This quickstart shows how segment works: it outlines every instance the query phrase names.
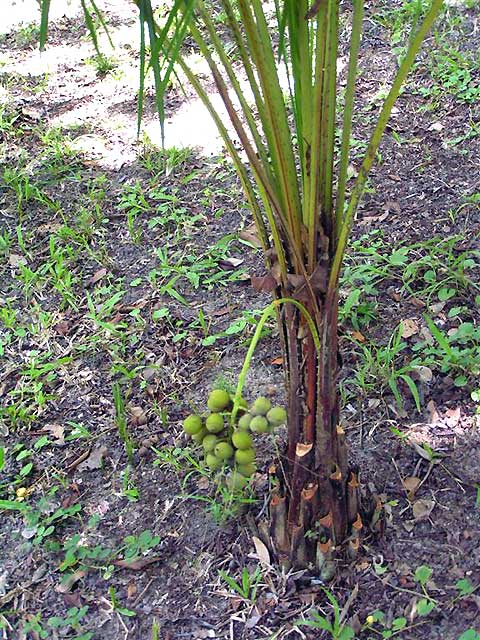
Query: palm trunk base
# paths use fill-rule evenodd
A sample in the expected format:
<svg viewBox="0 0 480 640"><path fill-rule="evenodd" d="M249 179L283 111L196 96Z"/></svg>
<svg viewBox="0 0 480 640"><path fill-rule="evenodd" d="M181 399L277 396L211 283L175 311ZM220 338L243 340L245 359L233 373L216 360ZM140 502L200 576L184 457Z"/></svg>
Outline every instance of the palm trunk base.
<svg viewBox="0 0 480 640"><path fill-rule="evenodd" d="M338 477L338 472L330 477L331 489L328 495L322 496L318 488L320 483L310 485L302 490L299 511L299 522L293 522L288 519L289 496L276 491L271 498L270 507L270 537L272 550L276 556L279 565L289 569L311 569L317 571L323 580L327 581L333 578L339 561L356 560L361 552L362 541L368 531L378 534L383 528L383 510L380 498L364 493L358 479L358 469L354 468L349 473L347 481ZM322 510L329 510L322 516Z"/></svg>

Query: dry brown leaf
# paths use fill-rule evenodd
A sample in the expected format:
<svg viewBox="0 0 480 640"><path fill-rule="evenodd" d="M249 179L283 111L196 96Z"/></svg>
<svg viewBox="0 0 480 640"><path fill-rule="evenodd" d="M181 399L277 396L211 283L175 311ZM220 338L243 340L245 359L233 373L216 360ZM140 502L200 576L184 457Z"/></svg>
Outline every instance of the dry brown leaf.
<svg viewBox="0 0 480 640"><path fill-rule="evenodd" d="M93 285L103 278L107 273L107 269L105 268L101 268L93 274L93 275L90 279L87 284L87 286L91 286Z"/></svg>
<svg viewBox="0 0 480 640"><path fill-rule="evenodd" d="M276 357L278 358L274 358L271 362L272 365L283 365L284 361L283 357Z"/></svg>
<svg viewBox="0 0 480 640"><path fill-rule="evenodd" d="M26 265L27 263L27 259L22 255L17 254L13 253L10 253L8 260L9 264L14 267L16 267L20 265Z"/></svg>
<svg viewBox="0 0 480 640"><path fill-rule="evenodd" d="M419 328L417 322L413 319L405 319L401 321L402 325L402 337L406 339L414 335L418 334Z"/></svg>
<svg viewBox="0 0 480 640"><path fill-rule="evenodd" d="M252 536L252 541L255 547L256 553L261 563L265 565L270 566L271 562L270 559L270 555L268 549L261 539L255 536Z"/></svg>
<svg viewBox="0 0 480 640"><path fill-rule="evenodd" d="M93 450L85 461L81 462L78 466L78 471L93 470L100 469L103 463L103 459L108 450L107 446L100 446Z"/></svg>
<svg viewBox="0 0 480 640"><path fill-rule="evenodd" d="M414 519L417 521L426 520L432 512L435 506L435 502L433 500L423 499L419 499L414 503L412 508Z"/></svg>
<svg viewBox="0 0 480 640"><path fill-rule="evenodd" d="M127 588L127 600L132 600L134 599L136 595L138 590L135 581L132 580L128 583Z"/></svg>
<svg viewBox="0 0 480 640"><path fill-rule="evenodd" d="M412 501L414 497L415 493L418 488L420 484L421 480L420 478L414 476L410 476L405 478L402 482L404 488L407 492L407 496L410 501Z"/></svg>
<svg viewBox="0 0 480 640"><path fill-rule="evenodd" d="M145 425L148 421L147 415L142 407L138 406L134 406L129 408L130 413L132 422L135 425Z"/></svg>
<svg viewBox="0 0 480 640"><path fill-rule="evenodd" d="M50 433L60 445L64 443L64 433L65 429L61 424L53 424L45 425L41 431Z"/></svg>
<svg viewBox="0 0 480 640"><path fill-rule="evenodd" d="M359 331L358 330L354 330L353 332L352 330L351 336L356 340L361 343L364 343L366 340L365 336Z"/></svg>
<svg viewBox="0 0 480 640"><path fill-rule="evenodd" d="M277 287L277 282L275 278L271 272L263 276L251 276L251 283L254 289L259 292L264 292L271 293Z"/></svg>
<svg viewBox="0 0 480 640"><path fill-rule="evenodd" d="M429 419L430 424L432 424L437 423L440 419L440 415L433 400L430 400L427 404L427 409L429 413L430 421Z"/></svg>
<svg viewBox="0 0 480 640"><path fill-rule="evenodd" d="M416 373L419 380L424 383L428 383L432 381L433 377L433 373L431 369L429 367L421 365L419 365L414 367L414 369Z"/></svg>
<svg viewBox="0 0 480 640"><path fill-rule="evenodd" d="M255 248L261 248L262 244L256 233L255 228L248 228L239 232L239 238L249 245Z"/></svg>
<svg viewBox="0 0 480 640"><path fill-rule="evenodd" d="M113 561L113 565L123 568L133 570L141 570L150 565L162 560L161 556L151 556L153 557L138 558L134 560L119 560Z"/></svg>
<svg viewBox="0 0 480 640"><path fill-rule="evenodd" d="M86 571L79 569L74 572L64 579L55 588L55 592L63 594L69 593L76 582L77 582L86 575Z"/></svg>

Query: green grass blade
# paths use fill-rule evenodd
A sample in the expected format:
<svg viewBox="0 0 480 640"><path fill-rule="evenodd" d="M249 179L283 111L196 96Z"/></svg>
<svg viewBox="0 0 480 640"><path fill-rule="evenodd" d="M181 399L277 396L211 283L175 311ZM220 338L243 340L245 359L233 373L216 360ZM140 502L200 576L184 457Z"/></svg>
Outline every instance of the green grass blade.
<svg viewBox="0 0 480 640"><path fill-rule="evenodd" d="M28 507L25 503L21 502L14 501L8 500L0 500L0 511L24 511L28 509Z"/></svg>
<svg viewBox="0 0 480 640"><path fill-rule="evenodd" d="M421 410L421 406L419 393L418 389L414 381L409 375L405 374L398 375L407 385L414 399L417 410L420 414Z"/></svg>
<svg viewBox="0 0 480 640"><path fill-rule="evenodd" d="M449 356L452 356L452 350L450 345L447 339L443 333L438 328L430 317L424 314L424 318L432 335L437 341L440 346Z"/></svg>

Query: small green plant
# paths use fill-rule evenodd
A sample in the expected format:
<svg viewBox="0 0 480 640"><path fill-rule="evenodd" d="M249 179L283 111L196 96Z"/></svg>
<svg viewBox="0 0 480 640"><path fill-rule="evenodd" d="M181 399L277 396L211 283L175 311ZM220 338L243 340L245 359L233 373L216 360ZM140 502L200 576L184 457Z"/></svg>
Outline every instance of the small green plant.
<svg viewBox="0 0 480 640"><path fill-rule="evenodd" d="M323 590L332 606L333 612L333 619L332 623L326 615L322 615L316 611L311 611L308 619L297 620L295 624L299 626L308 626L315 629L323 630L329 633L332 640L354 640L355 634L353 628L343 622L340 609L340 605L334 595L326 589Z"/></svg>
<svg viewBox="0 0 480 640"><path fill-rule="evenodd" d="M112 610L116 612L120 615L128 617L132 617L137 616L135 612L127 608L121 606L116 595L115 589L112 585L109 588L109 593Z"/></svg>
<svg viewBox="0 0 480 640"><path fill-rule="evenodd" d="M39 41L40 30L39 25L35 22L20 26L15 34L15 42L18 47L24 47L35 44Z"/></svg>
<svg viewBox="0 0 480 640"><path fill-rule="evenodd" d="M136 245L141 241L141 230L137 229L135 223L138 216L142 213L147 213L152 209L146 199L139 181L137 181L132 185L127 185L124 189L118 205L118 210L126 212L127 220L126 218L128 231L131 239Z"/></svg>
<svg viewBox="0 0 480 640"><path fill-rule="evenodd" d="M401 322L385 347L365 344L360 345L360 354L361 361L354 375L355 384L366 392L379 387L381 391L388 386L392 393L399 408L403 409L403 398L399 384L403 384L409 391L415 403L417 411L421 411L419 392L411 374L415 371L416 361L404 364L398 364L399 354L406 348L406 344L402 339L402 325Z"/></svg>
<svg viewBox="0 0 480 640"><path fill-rule="evenodd" d="M124 555L125 559L133 561L145 555L160 543L160 537L152 535L151 530L145 530L138 535L139 536L133 535L127 536L124 540Z"/></svg>
<svg viewBox="0 0 480 640"><path fill-rule="evenodd" d="M219 574L226 584L243 599L254 604L256 600L258 587L262 579L262 575L259 567L256 567L255 571L251 574L247 568L243 567L241 574L241 580L238 582L223 570L219 570Z"/></svg>
<svg viewBox="0 0 480 640"><path fill-rule="evenodd" d="M117 424L118 433L121 440L124 444L128 461L130 465L133 463L134 445L133 439L132 439L128 428L126 414L124 399L120 385L116 382L113 386L113 395L115 410L116 426Z"/></svg>
<svg viewBox="0 0 480 640"><path fill-rule="evenodd" d="M476 629L470 628L464 632L459 636L458 640L480 640L480 633L475 630Z"/></svg>
<svg viewBox="0 0 480 640"><path fill-rule="evenodd" d="M98 76L103 77L112 72L118 68L118 61L115 57L111 56L101 53L97 53L97 55L86 61L94 67Z"/></svg>
<svg viewBox="0 0 480 640"><path fill-rule="evenodd" d="M463 322L452 332L445 335L429 316L424 316L426 322L435 342L429 344L426 340L415 344L412 350L420 354L420 360L422 365L438 368L441 373L454 375L454 384L460 387L468 384L480 374L480 327L476 327L472 322Z"/></svg>

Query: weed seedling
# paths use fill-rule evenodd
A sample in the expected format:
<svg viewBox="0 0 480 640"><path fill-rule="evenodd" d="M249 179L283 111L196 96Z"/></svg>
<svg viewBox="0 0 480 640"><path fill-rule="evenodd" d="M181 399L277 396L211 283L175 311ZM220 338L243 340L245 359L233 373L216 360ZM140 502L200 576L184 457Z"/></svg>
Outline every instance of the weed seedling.
<svg viewBox="0 0 480 640"><path fill-rule="evenodd" d="M115 416L119 437L124 444L129 464L131 465L133 462L134 444L128 429L125 406L124 400L120 386L118 383L114 383L113 388L113 395L115 410Z"/></svg>
<svg viewBox="0 0 480 640"><path fill-rule="evenodd" d="M352 627L343 623L341 616L340 606L334 595L326 589L322 589L333 607L333 620L331 623L327 616L322 615L316 611L312 611L308 619L298 620L294 623L298 626L307 626L316 629L323 630L329 633L332 640L351 640L355 637L355 633Z"/></svg>
<svg viewBox="0 0 480 640"><path fill-rule="evenodd" d="M241 575L241 581L238 582L223 570L219 570L219 574L226 584L243 599L254 604L256 600L257 592L259 584L262 578L262 575L259 567L256 568L252 575L245 566L243 567Z"/></svg>

